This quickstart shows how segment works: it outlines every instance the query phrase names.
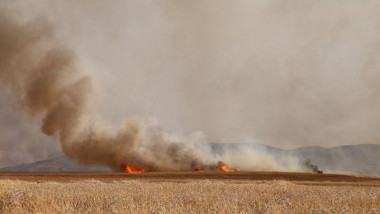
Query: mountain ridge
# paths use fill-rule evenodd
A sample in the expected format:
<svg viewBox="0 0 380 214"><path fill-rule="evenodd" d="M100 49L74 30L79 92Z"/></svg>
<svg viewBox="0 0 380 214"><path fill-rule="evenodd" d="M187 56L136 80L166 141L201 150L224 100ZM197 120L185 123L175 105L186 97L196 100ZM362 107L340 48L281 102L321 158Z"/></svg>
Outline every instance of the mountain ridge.
<svg viewBox="0 0 380 214"><path fill-rule="evenodd" d="M264 153L278 159L289 157L291 156L296 157L301 161L311 160L311 162L326 172L333 173L349 174L371 176L375 176L380 177L380 145L376 144L368 144L348 145L329 147L312 146L300 147L293 149L284 149L263 144L235 143L224 144L214 143L207 143L214 154L222 154L228 151L232 151L236 152L243 151L249 148L256 151ZM33 163L23 164L0 168L0 172L108 172L112 170L107 167L101 166L87 166L80 164L76 161L70 160L64 155L60 155L49 159L37 161Z"/></svg>

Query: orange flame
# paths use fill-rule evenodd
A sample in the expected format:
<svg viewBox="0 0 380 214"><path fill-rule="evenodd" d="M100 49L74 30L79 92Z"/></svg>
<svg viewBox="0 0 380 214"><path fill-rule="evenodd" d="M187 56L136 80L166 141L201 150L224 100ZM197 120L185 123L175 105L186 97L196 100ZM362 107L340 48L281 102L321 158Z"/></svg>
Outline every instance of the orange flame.
<svg viewBox="0 0 380 214"><path fill-rule="evenodd" d="M139 174L145 173L145 170L144 169L140 170L127 165L124 170L126 173Z"/></svg>
<svg viewBox="0 0 380 214"><path fill-rule="evenodd" d="M234 168L229 169L231 170L227 169L227 168L226 164L224 162L220 161L219 164L221 170L225 172L233 172L238 171Z"/></svg>

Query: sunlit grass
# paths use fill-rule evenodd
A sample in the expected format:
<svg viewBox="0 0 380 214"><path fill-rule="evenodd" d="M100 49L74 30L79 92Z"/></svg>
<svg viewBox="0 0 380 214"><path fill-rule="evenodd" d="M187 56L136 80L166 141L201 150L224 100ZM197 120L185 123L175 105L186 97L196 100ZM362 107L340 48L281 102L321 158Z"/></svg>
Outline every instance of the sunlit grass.
<svg viewBox="0 0 380 214"><path fill-rule="evenodd" d="M118 181L107 183L95 180L81 181L70 183L45 182L41 183L12 180L0 180L0 213L185 213L282 213L286 211L290 213L309 213L313 211L322 211L340 213L380 213L380 186L325 186L303 185L297 184L287 181L238 181L190 180L178 182L174 181L155 182L144 180L134 180Z"/></svg>

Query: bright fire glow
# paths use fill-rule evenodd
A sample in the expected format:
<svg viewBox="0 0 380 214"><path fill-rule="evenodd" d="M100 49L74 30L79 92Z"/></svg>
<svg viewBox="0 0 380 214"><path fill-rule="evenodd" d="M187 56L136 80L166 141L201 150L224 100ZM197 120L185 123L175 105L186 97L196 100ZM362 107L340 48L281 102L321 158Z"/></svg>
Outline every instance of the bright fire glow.
<svg viewBox="0 0 380 214"><path fill-rule="evenodd" d="M221 170L225 172L233 172L237 171L235 168L227 169L227 167L225 163L221 161L220 160L219 165Z"/></svg>
<svg viewBox="0 0 380 214"><path fill-rule="evenodd" d="M145 170L144 169L140 170L137 169L127 165L128 166L126 166L124 171L127 173L138 174L145 173Z"/></svg>

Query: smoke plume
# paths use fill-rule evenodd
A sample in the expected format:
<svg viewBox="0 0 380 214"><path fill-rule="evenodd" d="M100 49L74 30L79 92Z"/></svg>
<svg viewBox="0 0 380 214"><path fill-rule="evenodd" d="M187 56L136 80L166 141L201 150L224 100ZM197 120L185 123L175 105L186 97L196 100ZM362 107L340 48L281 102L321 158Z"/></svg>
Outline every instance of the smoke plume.
<svg viewBox="0 0 380 214"><path fill-rule="evenodd" d="M181 134L200 129L206 137L200 141L231 143L260 143L289 149L304 146L336 146L349 144L370 143L378 144L380 123L379 50L380 3L376 1L342 0L334 1L256 1L244 0L233 2L220 0L194 1L160 0L156 1L44 0L2 0L0 4L3 8L1 20L1 80L13 89L12 103L17 103L18 108L40 121L43 133L60 138L62 149L67 155L84 163L108 164L117 169L134 160L138 166L146 165L152 168L175 169L189 168L194 163L216 163L222 159L230 167L263 170L299 170L298 157L282 158L270 156L267 151L242 145L237 149L218 153L208 146L195 145L193 137L198 141L198 134L182 138L165 132L154 123L138 120L131 122L130 118L155 116L164 129ZM41 18L31 22L33 17L47 17ZM120 129L113 124L124 124Z"/></svg>
<svg viewBox="0 0 380 214"><path fill-rule="evenodd" d="M183 144L171 141L157 125L145 125L140 122L129 121L119 130L112 129L97 125L91 122L91 78L83 75L79 72L74 53L61 46L51 38L51 27L37 23L33 23L23 26L13 21L1 12L0 23L0 75L2 83L12 88L20 107L30 115L41 119L41 131L48 136L58 136L63 152L69 157L85 164L95 164L106 165L115 169L121 169L127 165L132 165L150 170L190 170L196 165L203 165L202 161L195 155L194 151Z"/></svg>

